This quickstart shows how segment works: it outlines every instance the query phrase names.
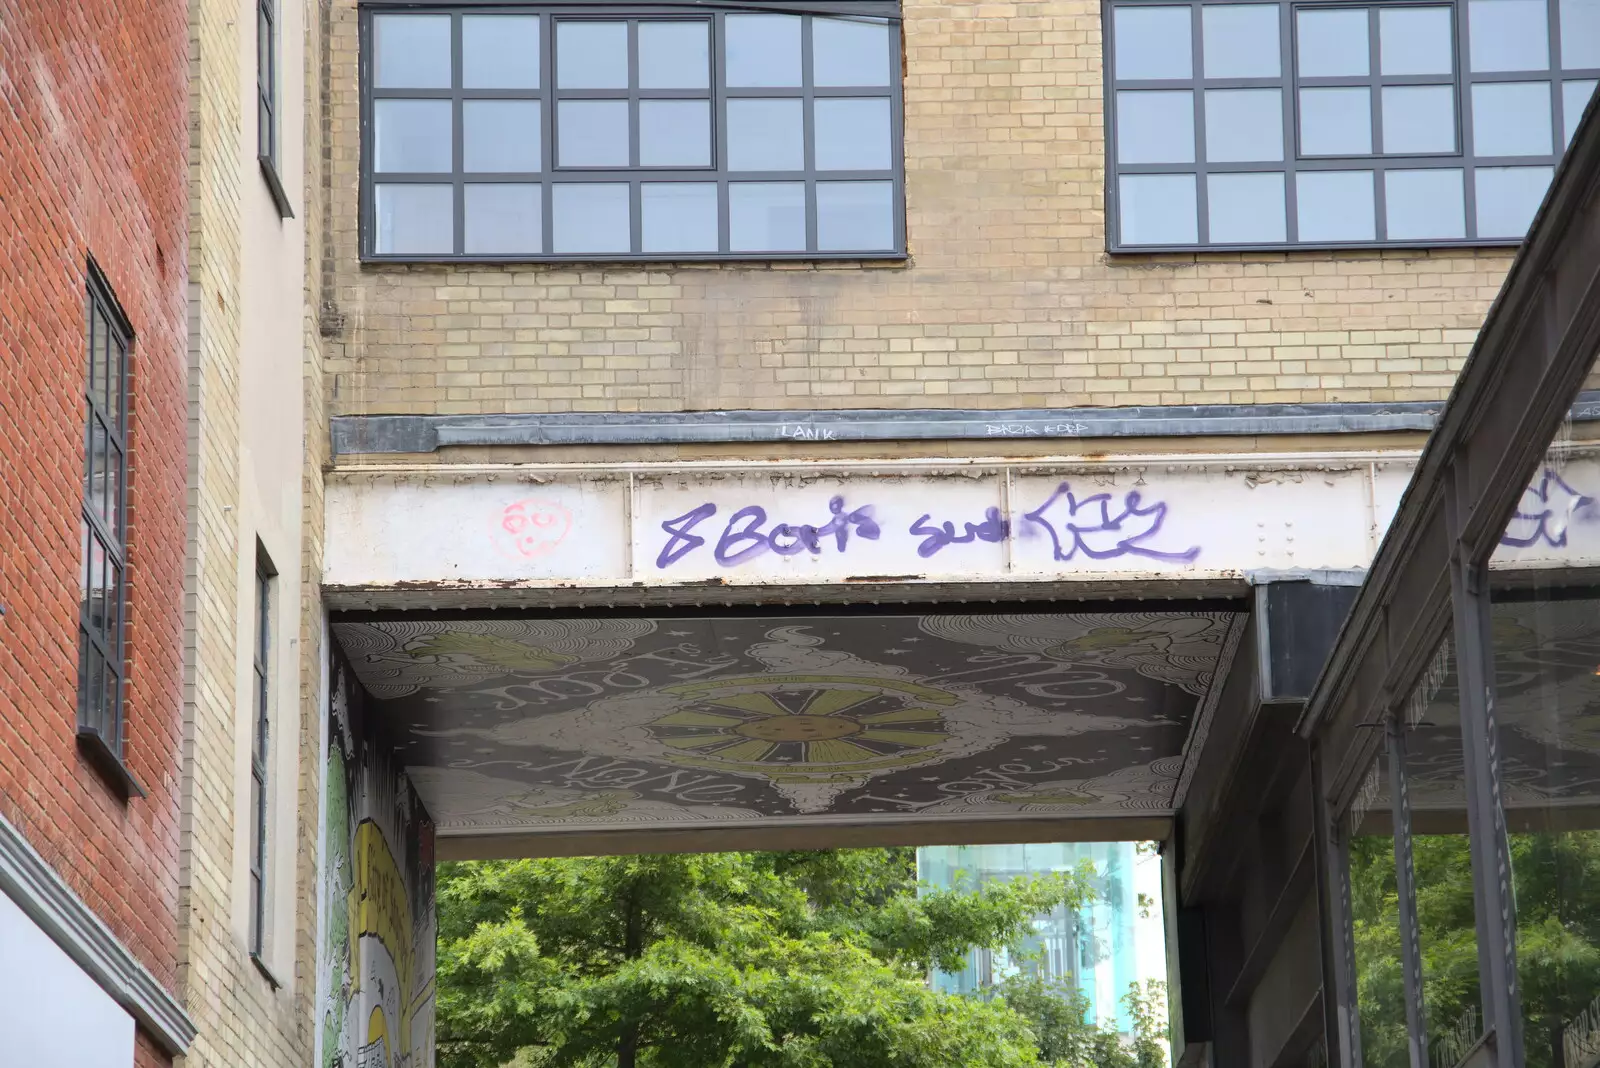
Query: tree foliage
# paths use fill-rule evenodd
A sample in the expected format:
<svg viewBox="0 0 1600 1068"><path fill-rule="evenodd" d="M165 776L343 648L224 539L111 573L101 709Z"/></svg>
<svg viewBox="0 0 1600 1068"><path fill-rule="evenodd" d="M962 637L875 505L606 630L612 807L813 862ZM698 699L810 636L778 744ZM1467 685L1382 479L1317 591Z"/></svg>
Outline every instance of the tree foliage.
<svg viewBox="0 0 1600 1068"><path fill-rule="evenodd" d="M1091 893L1081 873L1029 878L965 889L917 893L914 850L848 850L819 853L749 853L530 860L441 865L439 876L438 1010L441 1068L891 1068L1017 1068L1055 1061L1068 1068L1155 1068L1161 1058L1101 1059L1081 1041L1041 1051L1041 1036L1096 1031L1084 1022L1082 998L1068 1003L1066 1016L1020 985L991 1000L938 993L926 984L929 969L960 967L972 946L1015 946L1031 928L1032 917L1061 905L1079 908ZM1154 1008L1149 1008L1149 1041L1159 1047Z"/></svg>
<svg viewBox="0 0 1600 1068"><path fill-rule="evenodd" d="M1600 876L1600 831L1574 831L1509 835L1516 910L1518 973L1528 1068L1558 1068L1563 1062L1560 1050L1563 1029L1600 993ZM1478 951L1469 842L1465 835L1415 835L1413 849L1426 1024L1431 1046L1457 1021L1476 1012L1480 1002ZM1405 1009L1398 906L1391 838L1368 837L1352 839L1350 868L1363 1058L1366 1068L1407 1066Z"/></svg>
<svg viewBox="0 0 1600 1068"><path fill-rule="evenodd" d="M1135 984L1123 1000L1134 1022L1131 1044L1124 1043L1117 1031L1088 1022L1088 999L1077 987L1066 981L1025 973L1009 980L1000 989L1006 1004L1028 1021L1042 1061L1058 1068L1165 1068L1167 1061L1164 993L1159 982L1151 981L1142 987Z"/></svg>

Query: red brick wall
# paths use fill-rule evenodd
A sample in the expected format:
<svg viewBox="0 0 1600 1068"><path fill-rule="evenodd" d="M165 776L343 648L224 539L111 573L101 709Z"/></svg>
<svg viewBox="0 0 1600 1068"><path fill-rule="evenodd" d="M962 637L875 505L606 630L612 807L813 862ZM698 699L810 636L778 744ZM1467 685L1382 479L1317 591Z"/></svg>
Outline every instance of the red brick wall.
<svg viewBox="0 0 1600 1068"><path fill-rule="evenodd" d="M160 980L172 988L176 946L185 476L187 41L186 0L0 0L0 606L0 809ZM75 742L78 591L84 429L86 264L91 256L102 269L135 329L129 438L129 587L126 761L150 796L125 803L79 753ZM143 1042L140 1064L161 1063Z"/></svg>

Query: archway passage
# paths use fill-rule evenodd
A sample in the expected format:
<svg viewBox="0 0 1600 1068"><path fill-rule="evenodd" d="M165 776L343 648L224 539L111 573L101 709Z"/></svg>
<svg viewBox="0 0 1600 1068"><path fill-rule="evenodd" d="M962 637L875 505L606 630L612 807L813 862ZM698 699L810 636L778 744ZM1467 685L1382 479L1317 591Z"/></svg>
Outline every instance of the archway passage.
<svg viewBox="0 0 1600 1068"><path fill-rule="evenodd" d="M1237 603L1191 601L1073 611L1014 604L968 611L957 605L727 610L646 614L370 613L341 615L332 630L363 690L365 717L385 736L436 827L441 858L525 855L905 842L1165 838L1245 619Z"/></svg>

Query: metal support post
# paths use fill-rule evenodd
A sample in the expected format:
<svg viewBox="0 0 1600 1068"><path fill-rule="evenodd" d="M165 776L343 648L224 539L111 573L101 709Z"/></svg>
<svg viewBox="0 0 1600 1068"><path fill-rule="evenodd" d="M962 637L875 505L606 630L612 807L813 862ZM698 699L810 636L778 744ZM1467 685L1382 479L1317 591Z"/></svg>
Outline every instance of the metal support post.
<svg viewBox="0 0 1600 1068"><path fill-rule="evenodd" d="M1493 654L1487 565L1463 559L1456 533L1467 505L1455 484L1448 485L1446 514L1452 537L1451 587L1463 751L1467 796L1484 1029L1494 1068L1523 1068L1524 1060L1516 968L1515 921L1509 852L1500 794L1492 670Z"/></svg>
<svg viewBox="0 0 1600 1068"><path fill-rule="evenodd" d="M1317 899L1321 923L1320 944L1322 963L1324 1035L1328 1065L1338 1068L1360 1068L1359 1027L1353 970L1353 952L1346 859L1328 806L1319 750L1313 745L1311 754Z"/></svg>
<svg viewBox="0 0 1600 1068"><path fill-rule="evenodd" d="M1417 914L1409 800L1406 783L1404 730L1397 717L1390 715L1387 727L1389 778L1393 819L1393 846L1397 884L1398 920L1400 928L1409 1060L1411 1068L1429 1068L1419 928Z"/></svg>

